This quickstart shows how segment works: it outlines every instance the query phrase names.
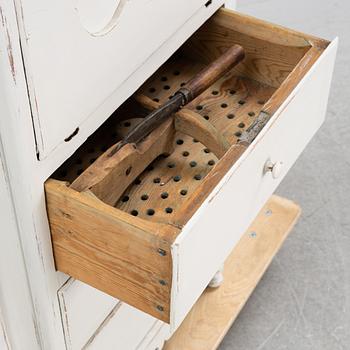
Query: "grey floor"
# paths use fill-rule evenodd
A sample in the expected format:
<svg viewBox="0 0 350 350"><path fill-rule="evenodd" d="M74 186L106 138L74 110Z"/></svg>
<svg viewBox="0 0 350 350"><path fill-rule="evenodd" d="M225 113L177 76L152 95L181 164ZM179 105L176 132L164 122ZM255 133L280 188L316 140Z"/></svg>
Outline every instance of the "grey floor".
<svg viewBox="0 0 350 350"><path fill-rule="evenodd" d="M340 43L333 81L326 122L299 159L279 188L277 192L300 203L303 210L301 219L278 254L221 345L220 350L283 350L327 350L350 349L350 111L350 0L238 0L238 10L283 25L330 39L339 36Z"/></svg>

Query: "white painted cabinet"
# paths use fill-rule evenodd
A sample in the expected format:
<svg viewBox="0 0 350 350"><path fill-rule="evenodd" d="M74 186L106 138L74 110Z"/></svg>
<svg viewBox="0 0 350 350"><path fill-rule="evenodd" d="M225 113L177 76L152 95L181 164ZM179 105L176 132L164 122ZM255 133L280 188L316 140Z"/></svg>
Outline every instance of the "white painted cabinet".
<svg viewBox="0 0 350 350"><path fill-rule="evenodd" d="M102 2L77 0L48 1L44 0L18 0L17 2L18 19L21 35L22 51L26 67L26 75L38 151L41 159L46 156L79 128L83 128L89 118L97 118L105 119L122 102L117 89L158 49L176 33L196 12L205 7L205 0L111 0ZM109 106L101 109L101 104Z"/></svg>
<svg viewBox="0 0 350 350"><path fill-rule="evenodd" d="M52 350L105 349L153 350L162 346L164 339L177 328L256 214L281 181L323 121L336 50L337 41L320 46L317 39L307 36L311 43L303 41L303 34L284 29L277 30L271 40L269 24L224 12L213 15L223 4L223 0L166 1L162 0L107 0L100 4L90 0L64 0L55 2L40 0L5 1L1 9L0 52L0 159L1 228L0 235L0 320L7 337L0 333L0 348L10 344L10 349L48 349ZM221 179L212 188L169 247L172 265L169 282L168 317L159 317L145 308L127 304L120 289L113 296L105 294L104 288L95 289L82 277L82 282L56 270L45 198L44 183L103 123L117 107L131 95L196 31L198 38L192 57L217 55L215 41L227 46L231 36L246 43L248 61L236 72L250 79L271 85L266 108L271 113L269 121L246 150L224 173ZM319 51L313 56L307 54L314 45ZM305 69L305 75L296 75L299 69ZM133 279L125 269L124 279ZM295 126L303 124L301 131ZM197 30L206 22L201 32ZM233 7L235 1L227 1ZM20 337L16 337L20 325ZM170 326L158 319L164 319ZM233 215L235 225L231 225ZM218 232L217 221L221 226Z"/></svg>

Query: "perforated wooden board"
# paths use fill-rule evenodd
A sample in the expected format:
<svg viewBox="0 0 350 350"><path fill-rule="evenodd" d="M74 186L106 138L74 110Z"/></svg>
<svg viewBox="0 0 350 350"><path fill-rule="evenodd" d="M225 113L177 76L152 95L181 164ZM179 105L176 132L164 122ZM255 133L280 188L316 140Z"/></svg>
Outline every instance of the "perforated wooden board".
<svg viewBox="0 0 350 350"><path fill-rule="evenodd" d="M174 214L199 183L209 172L218 160L216 156L201 143L186 135L178 133L176 139L174 152L167 157L161 157L152 163L145 172L141 174L136 182L130 186L116 206L134 215L154 221L168 223L170 215ZM214 125L227 139L232 144L236 143L243 130L249 127L261 110L264 103L271 96L275 89L249 79L237 77L229 73L217 82L186 107L198 113L198 118L204 118ZM204 67L203 65L182 59L167 64L141 88L140 92L158 102L163 103L188 80Z"/></svg>
<svg viewBox="0 0 350 350"><path fill-rule="evenodd" d="M162 156L152 162L147 168L125 192L115 206L133 215L152 221L167 223L213 167L219 159L207 147L191 137L178 132L175 139L175 148L172 154ZM229 72L193 101L185 107L198 114L198 118L204 118L226 137L230 144L236 143L241 134L253 123L266 102L276 89L244 77L238 77ZM96 160L104 151L123 137L138 123L145 114L143 108L134 101L128 101L128 108L123 108L115 114L111 121L80 149L76 153L57 174L56 177L71 182ZM158 102L163 103L192 77L202 69L204 65L187 59L174 57L149 79L138 92Z"/></svg>

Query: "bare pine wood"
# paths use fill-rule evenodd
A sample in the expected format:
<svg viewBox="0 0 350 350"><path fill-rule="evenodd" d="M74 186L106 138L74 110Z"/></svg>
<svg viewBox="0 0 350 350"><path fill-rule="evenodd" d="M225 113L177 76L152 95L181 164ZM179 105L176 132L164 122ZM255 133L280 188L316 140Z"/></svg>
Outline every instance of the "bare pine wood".
<svg viewBox="0 0 350 350"><path fill-rule="evenodd" d="M178 233L178 228L156 224L135 218L131 220L129 215L104 203L93 196L84 193L80 193L68 187L66 183L55 180L48 180L45 185L48 213L52 237L56 267L61 271L132 305L164 321L169 322L170 293L172 277L172 263L170 251L171 244Z"/></svg>
<svg viewBox="0 0 350 350"><path fill-rule="evenodd" d="M220 159L228 150L230 148L230 144L224 136L208 121L192 111L184 108L175 114L175 130L184 134L192 137L196 139L204 145L211 150L211 151L216 157Z"/></svg>
<svg viewBox="0 0 350 350"><path fill-rule="evenodd" d="M301 212L300 207L287 199L273 195L260 212L234 249L225 264L224 273L224 282L219 288L206 290L193 307L179 328L165 345L164 350L176 350L180 349L193 350L213 350L217 348L225 335L243 307L275 255L295 224Z"/></svg>
<svg viewBox="0 0 350 350"><path fill-rule="evenodd" d="M89 167L72 183L71 188L79 192L89 190L107 204L114 205L125 190L135 179L155 158L164 153L171 153L173 149L174 130L172 120L167 120L145 139L145 141L137 145L133 144L127 144L117 151L115 149L118 144L111 147Z"/></svg>

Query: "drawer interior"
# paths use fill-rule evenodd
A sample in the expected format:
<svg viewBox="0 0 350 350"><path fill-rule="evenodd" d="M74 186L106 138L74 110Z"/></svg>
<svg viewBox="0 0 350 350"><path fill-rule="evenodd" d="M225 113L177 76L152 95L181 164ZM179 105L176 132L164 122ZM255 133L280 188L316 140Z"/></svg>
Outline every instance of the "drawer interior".
<svg viewBox="0 0 350 350"><path fill-rule="evenodd" d="M226 173L241 156L264 127L268 121L285 101L327 46L328 42L254 19L222 8L209 20L112 115L52 176L46 184L46 196L56 264L58 269L75 277L167 322L170 318L171 290L173 262L171 256L171 246L182 229ZM114 147L124 136L151 111L164 102L207 64L218 57L235 43L245 48L246 56L243 61L184 108L182 112L198 121L201 127L216 131L221 143L229 145L225 152L202 133L195 137L197 130L184 133L175 128L171 120L157 129L138 146L140 152L136 158L131 158L120 165L119 152L114 153ZM152 144L155 149L144 157L142 146ZM90 186L89 181L99 176L102 180Z"/></svg>

